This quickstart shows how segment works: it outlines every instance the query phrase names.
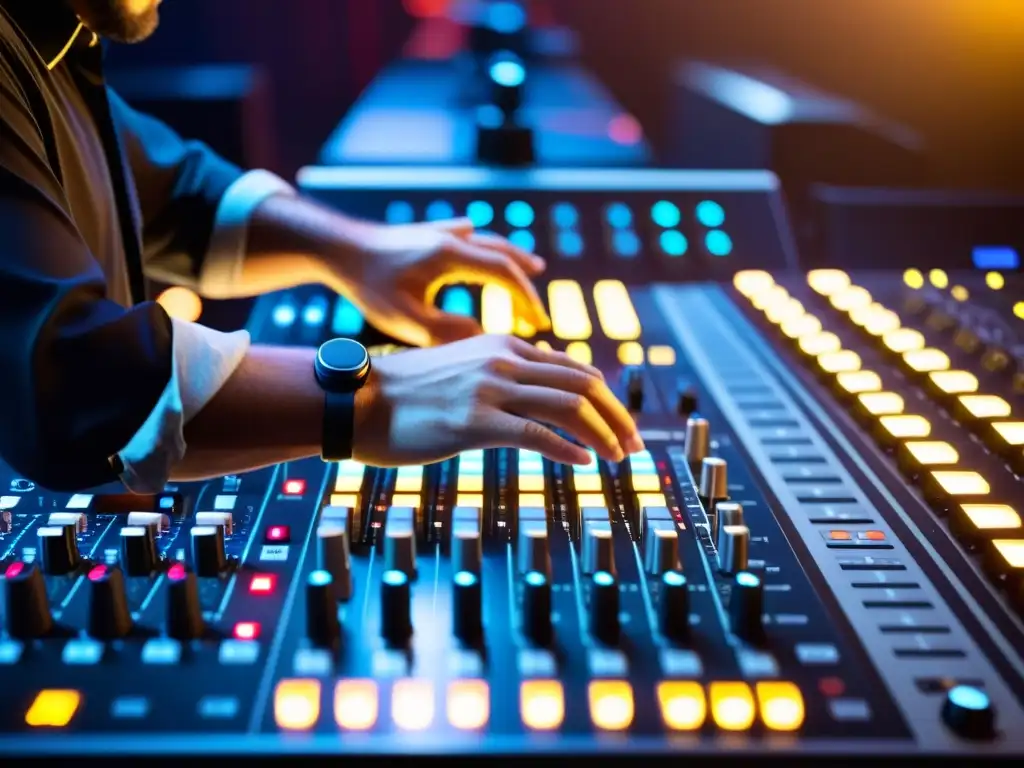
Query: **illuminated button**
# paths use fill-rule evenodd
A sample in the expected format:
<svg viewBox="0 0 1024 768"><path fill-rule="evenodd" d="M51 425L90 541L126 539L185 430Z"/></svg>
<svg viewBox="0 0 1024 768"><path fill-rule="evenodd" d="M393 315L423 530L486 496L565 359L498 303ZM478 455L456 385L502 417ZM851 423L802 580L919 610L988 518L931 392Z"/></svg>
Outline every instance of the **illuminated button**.
<svg viewBox="0 0 1024 768"><path fill-rule="evenodd" d="M235 623L233 630L233 636L239 640L249 641L258 639L260 635L260 624L256 622L246 621Z"/></svg>
<svg viewBox="0 0 1024 768"><path fill-rule="evenodd" d="M977 391L979 384L977 377L968 371L958 370L940 370L929 373L928 379L931 385L940 392L947 395L953 395L973 393Z"/></svg>
<svg viewBox="0 0 1024 768"><path fill-rule="evenodd" d="M841 351L826 353L817 357L817 363L819 367L823 372L833 374L858 371L861 365L861 358L857 353L849 350L839 350Z"/></svg>
<svg viewBox="0 0 1024 768"><path fill-rule="evenodd" d="M657 696L664 723L669 729L679 731L690 731L699 729L705 722L707 708L705 695L701 684L690 681L670 681L658 683Z"/></svg>
<svg viewBox="0 0 1024 768"><path fill-rule="evenodd" d="M887 415L880 418L879 423L886 436L899 440L918 439L925 438L931 433L931 423L923 417L918 415Z"/></svg>
<svg viewBox="0 0 1024 768"><path fill-rule="evenodd" d="M788 301L790 297L789 292L783 287L779 285L772 285L756 293L751 296L751 303L755 308L763 311L772 305Z"/></svg>
<svg viewBox="0 0 1024 768"><path fill-rule="evenodd" d="M482 508L484 503L483 498L483 494L477 493L458 493L456 499L457 506L466 507Z"/></svg>
<svg viewBox="0 0 1024 768"><path fill-rule="evenodd" d="M873 371L862 370L840 372L836 379L836 384L840 389L849 394L859 394L869 392L877 392L881 390L882 382L878 374Z"/></svg>
<svg viewBox="0 0 1024 768"><path fill-rule="evenodd" d="M517 228L525 228L529 227L533 224L535 216L534 210L530 204L524 201L513 201L506 206L505 211L505 218L507 223L511 226Z"/></svg>
<svg viewBox="0 0 1024 768"><path fill-rule="evenodd" d="M546 504L544 493L520 493L518 497L518 505L520 509L527 508L544 508Z"/></svg>
<svg viewBox="0 0 1024 768"><path fill-rule="evenodd" d="M1013 589L1019 586L1024 572L1024 539L1014 538L998 538L991 541L983 558L983 566L988 574L994 578L1007 579L1006 587Z"/></svg>
<svg viewBox="0 0 1024 768"><path fill-rule="evenodd" d="M1005 399L994 395L963 395L959 397L959 410L970 419L979 420L1010 417L1011 412L1011 406Z"/></svg>
<svg viewBox="0 0 1024 768"><path fill-rule="evenodd" d="M520 694L520 714L524 725L532 730L547 731L560 727L564 718L564 694L561 682L554 680L527 680L521 683Z"/></svg>
<svg viewBox="0 0 1024 768"><path fill-rule="evenodd" d="M841 530L833 530L829 532L829 539L833 541L848 541L852 540L852 536L849 531Z"/></svg>
<svg viewBox="0 0 1024 768"><path fill-rule="evenodd" d="M421 493L423 484L423 466L404 466L398 468L394 490L398 493Z"/></svg>
<svg viewBox="0 0 1024 768"><path fill-rule="evenodd" d="M897 415L903 412L905 405L903 397L896 393L890 392L870 392L858 394L858 403L864 412L872 416L882 416Z"/></svg>
<svg viewBox="0 0 1024 768"><path fill-rule="evenodd" d="M637 496L638 507L642 509L646 507L666 507L667 503L666 496L662 493L639 493Z"/></svg>
<svg viewBox="0 0 1024 768"><path fill-rule="evenodd" d="M363 464L351 460L347 460L339 463L338 475L335 482L334 493L357 493L362 489L362 485L364 480L365 468Z"/></svg>
<svg viewBox="0 0 1024 768"><path fill-rule="evenodd" d="M947 370L951 363L950 358L943 351L933 348L918 349L904 353L903 360L907 367L917 373L929 373Z"/></svg>
<svg viewBox="0 0 1024 768"><path fill-rule="evenodd" d="M581 509L588 508L602 508L606 506L606 501L603 494L595 493L580 493L578 496L578 505Z"/></svg>
<svg viewBox="0 0 1024 768"><path fill-rule="evenodd" d="M553 349L549 342L544 340L540 340L536 342L535 347L539 350L547 352L553 351Z"/></svg>
<svg viewBox="0 0 1024 768"><path fill-rule="evenodd" d="M588 693L591 718L596 727L603 730L615 731L624 730L631 725L634 715L634 705L632 689L628 682L612 680L597 680L590 683Z"/></svg>
<svg viewBox="0 0 1024 768"><path fill-rule="evenodd" d="M306 483L304 479L289 479L284 482L282 489L284 494L289 495L301 495L305 493Z"/></svg>
<svg viewBox="0 0 1024 768"><path fill-rule="evenodd" d="M588 314L583 292L578 282L571 280L553 280L548 287L548 304L551 313L552 329L556 337L565 340L586 340L592 336L592 325Z"/></svg>
<svg viewBox="0 0 1024 768"><path fill-rule="evenodd" d="M407 507L415 509L420 509L422 502L420 494L405 494L397 493L392 495L391 504L392 507Z"/></svg>
<svg viewBox="0 0 1024 768"><path fill-rule="evenodd" d="M736 290L745 297L749 297L770 287L775 284L774 278L767 272L762 270L742 270L735 274L733 280L733 284Z"/></svg>
<svg viewBox="0 0 1024 768"><path fill-rule="evenodd" d="M376 681L352 679L339 681L335 686L334 697L334 714L337 725L343 729L353 731L366 731L377 723L379 703L379 696Z"/></svg>
<svg viewBox="0 0 1024 768"><path fill-rule="evenodd" d="M659 244L663 252L669 257L679 257L684 256L688 248L688 241L684 234L676 230L666 230L659 235ZM731 249L731 241L721 239L726 233L715 233L709 232L705 239L709 251L714 255L727 255L728 249L724 253L715 251L721 251L726 248ZM716 249L711 248L713 243Z"/></svg>
<svg viewBox="0 0 1024 768"><path fill-rule="evenodd" d="M489 720L490 708L489 686L485 680L458 680L450 683L448 687L446 709L449 723L455 728L462 730L477 730L483 728Z"/></svg>
<svg viewBox="0 0 1024 768"><path fill-rule="evenodd" d="M942 289L946 288L949 282L947 273L943 270L939 269L933 269L928 272L929 281L934 287Z"/></svg>
<svg viewBox="0 0 1024 768"><path fill-rule="evenodd" d="M587 365L591 365L593 361L592 351L590 346L587 342L577 341L568 343L565 351L570 358L579 363Z"/></svg>
<svg viewBox="0 0 1024 768"><path fill-rule="evenodd" d="M996 422L990 425L994 434L998 436L999 440L1007 446L1017 447L1024 446L1024 422L1020 421L1014 421L1010 422Z"/></svg>
<svg viewBox="0 0 1024 768"><path fill-rule="evenodd" d="M704 246L712 256L728 256L732 251L732 239L728 234L719 229L713 229L704 236ZM681 251L677 254L673 253L673 249L666 244L665 238L672 233L666 232L662 232L661 237L661 246L669 256L681 255L685 248L676 250ZM678 241L683 243L687 242L680 232Z"/></svg>
<svg viewBox="0 0 1024 768"><path fill-rule="evenodd" d="M920 289L924 284L924 277L920 270L912 268L906 270L904 273L904 283L909 287L916 289Z"/></svg>
<svg viewBox="0 0 1024 768"><path fill-rule="evenodd" d="M791 297L788 301L773 305L766 308L765 313L768 320L773 323L779 325L788 320L803 316L805 312L803 305L800 301Z"/></svg>
<svg viewBox="0 0 1024 768"><path fill-rule="evenodd" d="M1021 301L1014 304L1013 308L1013 312L1016 317L1020 319L1024 320L1024 301Z"/></svg>
<svg viewBox="0 0 1024 768"><path fill-rule="evenodd" d="M551 218L556 227L568 229L577 226L579 219L579 213L575 206L566 202L560 202L551 207Z"/></svg>
<svg viewBox="0 0 1024 768"><path fill-rule="evenodd" d="M339 507L346 507L350 509L356 508L360 506L359 494L341 493L342 494L335 493L330 495L330 506Z"/></svg>
<svg viewBox="0 0 1024 768"><path fill-rule="evenodd" d="M461 492L479 493L483 491L483 478L481 474L468 473L460 470L457 485L458 492L463 493Z"/></svg>
<svg viewBox="0 0 1024 768"><path fill-rule="evenodd" d="M659 227L668 228L678 226L681 220L681 213L677 205L666 200L657 201L652 207L651 212L652 219Z"/></svg>
<svg viewBox="0 0 1024 768"><path fill-rule="evenodd" d="M65 689L47 689L39 692L25 715L25 723L32 727L65 727L71 722L81 703L81 695L78 691Z"/></svg>
<svg viewBox="0 0 1024 768"><path fill-rule="evenodd" d="M969 292L965 286L957 285L950 290L951 295L956 301L963 302L969 298Z"/></svg>
<svg viewBox="0 0 1024 768"><path fill-rule="evenodd" d="M790 319L784 322L780 327L783 334L788 338L796 340L808 336L819 334L822 330L822 323L815 315L806 314L800 317Z"/></svg>
<svg viewBox="0 0 1024 768"><path fill-rule="evenodd" d="M850 319L853 323L859 327L865 327L867 323L876 317L889 312L884 306L877 302L874 302L870 304L856 308L849 313Z"/></svg>
<svg viewBox="0 0 1024 768"><path fill-rule="evenodd" d="M545 479L543 474L533 474L529 475L522 475L518 478L519 490L522 492L535 493L544 491L545 485Z"/></svg>
<svg viewBox="0 0 1024 768"><path fill-rule="evenodd" d="M756 683L755 689L761 720L768 729L775 731L795 731L803 725L805 714L804 702L799 689L794 683L778 681L763 681Z"/></svg>
<svg viewBox="0 0 1024 768"><path fill-rule="evenodd" d="M901 327L901 321L899 317L895 312L883 308L881 311L873 312L863 325L865 332L872 336L879 337L896 330Z"/></svg>
<svg viewBox="0 0 1024 768"><path fill-rule="evenodd" d="M442 200L435 200L428 204L425 211L425 218L429 221L440 221L453 218L455 214L454 209L449 202Z"/></svg>
<svg viewBox="0 0 1024 768"><path fill-rule="evenodd" d="M1024 532L1024 525L1019 514L1011 506L1004 504L969 503L954 506L950 511L950 530L959 538L969 544L974 545L985 539L1006 538L1020 538Z"/></svg>
<svg viewBox="0 0 1024 768"><path fill-rule="evenodd" d="M987 287L993 290L1001 290L1005 284L1004 276L1000 273L996 272L988 272L986 275L985 280Z"/></svg>
<svg viewBox="0 0 1024 768"><path fill-rule="evenodd" d="M959 498L983 496L990 494L990 485L980 474L974 471L961 471L938 470L930 472L930 479L924 493L933 500L940 501Z"/></svg>
<svg viewBox="0 0 1024 768"><path fill-rule="evenodd" d="M515 316L512 295L505 287L494 284L487 284L482 287L481 298L481 319L482 327L485 333L506 335L513 333L515 325Z"/></svg>
<svg viewBox="0 0 1024 768"><path fill-rule="evenodd" d="M886 540L886 536L883 531L873 530L864 531L858 532L857 539L865 541L873 541L878 542Z"/></svg>
<svg viewBox="0 0 1024 768"><path fill-rule="evenodd" d="M623 344L619 344L619 363L623 365L644 365L644 348L634 341L628 341Z"/></svg>
<svg viewBox="0 0 1024 768"><path fill-rule="evenodd" d="M274 700L274 710L275 722L279 728L291 730L307 730L313 727L319 719L321 686L319 681L310 679L294 679L280 681L275 689Z"/></svg>
<svg viewBox="0 0 1024 768"><path fill-rule="evenodd" d="M930 466L956 464L959 460L959 454L951 444L943 441L908 441L902 447L919 466Z"/></svg>
<svg viewBox="0 0 1024 768"><path fill-rule="evenodd" d="M256 574L251 577L249 588L250 593L255 594L268 594L272 593L276 584L276 575L272 574Z"/></svg>
<svg viewBox="0 0 1024 768"><path fill-rule="evenodd" d="M808 285L816 292L826 297L848 289L851 285L851 280L845 272L835 269L816 269L808 272L807 279Z"/></svg>
<svg viewBox="0 0 1024 768"><path fill-rule="evenodd" d="M493 220L494 216L494 211L492 206L485 201L477 200L469 203L466 210L466 215L472 222L474 227L481 228L489 226Z"/></svg>
<svg viewBox="0 0 1024 768"><path fill-rule="evenodd" d="M869 306L873 301L871 294L865 289L859 286L851 286L851 287L833 294L828 299L835 309L845 312L850 312L862 307Z"/></svg>
<svg viewBox="0 0 1024 768"><path fill-rule="evenodd" d="M740 682L711 682L709 694L712 717L716 725L723 730L730 731L739 731L749 729L753 723L755 718L754 698L748 684Z"/></svg>
<svg viewBox="0 0 1024 768"><path fill-rule="evenodd" d="M599 280L594 287L594 300L600 325L606 336L613 341L632 341L638 339L641 333L640 322L626 287L620 280Z"/></svg>
<svg viewBox="0 0 1024 768"><path fill-rule="evenodd" d="M422 680L403 679L395 682L392 691L392 718L396 726L403 730L412 731L419 731L427 729L433 721L435 708L433 686L430 681Z"/></svg>
<svg viewBox="0 0 1024 768"><path fill-rule="evenodd" d="M922 334L914 329L904 328L900 328L882 335L882 343L892 352L898 354L904 354L911 351L924 348L925 344L925 340Z"/></svg>
<svg viewBox="0 0 1024 768"><path fill-rule="evenodd" d="M265 536L265 540L269 542L286 543L290 541L290 526L284 525L271 525L266 531Z"/></svg>
<svg viewBox="0 0 1024 768"><path fill-rule="evenodd" d="M649 492L660 492L661 488L658 476L654 474L633 474L632 479L633 490L638 493Z"/></svg>
<svg viewBox="0 0 1024 768"><path fill-rule="evenodd" d="M673 366L676 362L676 353L673 347L662 345L653 345L648 348L647 353L647 359L651 366Z"/></svg>
<svg viewBox="0 0 1024 768"><path fill-rule="evenodd" d="M799 339L799 348L806 354L810 356L817 357L821 355L839 351L841 350L841 343L838 337L834 333L828 332L822 332L817 334L804 336Z"/></svg>
<svg viewBox="0 0 1024 768"><path fill-rule="evenodd" d="M602 481L599 464L596 455L591 451L591 463L587 465L574 465L574 484L576 492L600 492L602 489ZM596 506L603 506L602 503Z"/></svg>

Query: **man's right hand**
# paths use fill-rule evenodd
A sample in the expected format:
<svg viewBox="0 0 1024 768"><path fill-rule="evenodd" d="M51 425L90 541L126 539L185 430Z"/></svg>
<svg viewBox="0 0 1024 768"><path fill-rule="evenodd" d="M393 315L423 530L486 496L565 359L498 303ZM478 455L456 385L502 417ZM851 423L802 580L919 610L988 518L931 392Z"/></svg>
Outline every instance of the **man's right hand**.
<svg viewBox="0 0 1024 768"><path fill-rule="evenodd" d="M370 379L357 395L354 458L375 467L433 463L472 449L511 447L537 451L557 463L589 464L589 452L557 435L548 425L560 429L607 460L615 462L644 447L633 419L607 386L600 372L559 352L543 351L518 338L492 335L476 337L444 346L410 351L374 359Z"/></svg>

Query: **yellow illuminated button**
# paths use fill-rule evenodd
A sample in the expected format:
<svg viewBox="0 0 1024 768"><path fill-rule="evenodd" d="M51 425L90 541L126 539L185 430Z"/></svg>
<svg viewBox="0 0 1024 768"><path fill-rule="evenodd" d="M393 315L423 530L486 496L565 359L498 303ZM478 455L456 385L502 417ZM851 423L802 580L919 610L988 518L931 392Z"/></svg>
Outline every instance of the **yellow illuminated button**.
<svg viewBox="0 0 1024 768"><path fill-rule="evenodd" d="M881 391L882 381L878 374L873 371L863 370L840 372L836 379L837 387L850 394L856 394Z"/></svg>
<svg viewBox="0 0 1024 768"><path fill-rule="evenodd" d="M676 362L676 353L673 347L662 345L653 345L648 348L647 353L647 359L650 364L654 366L673 366Z"/></svg>
<svg viewBox="0 0 1024 768"><path fill-rule="evenodd" d="M459 492L479 493L483 491L483 479L482 475L472 474L465 474L460 472L458 479L457 488Z"/></svg>
<svg viewBox="0 0 1024 768"><path fill-rule="evenodd" d="M933 348L918 349L904 353L903 358L904 363L912 370L918 373L927 373L947 370L951 363L950 358L943 351Z"/></svg>
<svg viewBox="0 0 1024 768"><path fill-rule="evenodd" d="M1024 319L1024 301L1021 301L1014 304L1013 312L1016 317L1020 319Z"/></svg>
<svg viewBox="0 0 1024 768"><path fill-rule="evenodd" d="M793 339L797 339L818 334L822 331L822 322L815 316L810 314L806 314L800 317L790 319L784 322L780 327L782 332L787 338Z"/></svg>
<svg viewBox="0 0 1024 768"><path fill-rule="evenodd" d="M698 683L690 681L669 681L658 683L657 696L663 720L667 728L678 731L690 731L698 729L705 723L707 706L703 687Z"/></svg>
<svg viewBox="0 0 1024 768"><path fill-rule="evenodd" d="M931 475L934 482L946 495L958 497L987 495L990 491L989 483L979 474L973 471L933 471Z"/></svg>
<svg viewBox="0 0 1024 768"><path fill-rule="evenodd" d="M923 336L920 332L913 329L905 328L899 328L886 333L882 337L882 342L888 349L897 354L903 354L915 350L924 348L925 344L925 340Z"/></svg>
<svg viewBox="0 0 1024 768"><path fill-rule="evenodd" d="M1010 505L1000 504L963 504L960 508L968 520L979 530L989 530L1018 529L1022 527L1022 521L1020 516Z"/></svg>
<svg viewBox="0 0 1024 768"><path fill-rule="evenodd" d="M841 350L841 343L838 337L834 333L828 332L821 332L816 334L803 336L798 340L799 347L805 354L816 357L825 354Z"/></svg>
<svg viewBox="0 0 1024 768"><path fill-rule="evenodd" d="M598 680L590 683L588 692L591 718L595 726L603 730L617 731L626 729L631 725L634 715L634 705L632 689L628 681Z"/></svg>
<svg viewBox="0 0 1024 768"><path fill-rule="evenodd" d="M788 291L783 287L779 285L773 285L751 297L751 302L754 307L763 311L769 307L774 305L783 303L789 300L790 296Z"/></svg>
<svg viewBox="0 0 1024 768"><path fill-rule="evenodd" d="M601 508L606 506L606 500L602 493L580 493L578 496L578 505L581 509L586 508Z"/></svg>
<svg viewBox="0 0 1024 768"><path fill-rule="evenodd" d="M959 397L959 403L963 410L971 417L975 419L983 419L1004 418L1011 415L1011 406L1005 399L994 395L973 395L963 395Z"/></svg>
<svg viewBox="0 0 1024 768"><path fill-rule="evenodd" d="M735 273L733 284L738 292L747 297L770 287L774 284L774 279L769 273L762 270L746 270Z"/></svg>
<svg viewBox="0 0 1024 768"><path fill-rule="evenodd" d="M515 316L512 296L508 289L502 286L494 284L485 284L482 289L481 296L481 324L485 333L506 335L513 333L515 326Z"/></svg>
<svg viewBox="0 0 1024 768"><path fill-rule="evenodd" d="M564 718L564 695L561 683L555 680L528 680L521 683L520 692L520 715L525 726L533 730L552 730L561 726Z"/></svg>
<svg viewBox="0 0 1024 768"><path fill-rule="evenodd" d="M943 441L909 441L903 446L912 458L919 464L923 466L945 465L958 463L959 454L951 444Z"/></svg>
<svg viewBox="0 0 1024 768"><path fill-rule="evenodd" d="M959 285L955 285L950 292L954 299L961 302L966 301L969 297L969 292L966 287Z"/></svg>
<svg viewBox="0 0 1024 768"><path fill-rule="evenodd" d="M1018 421L1012 422L997 422L992 424L992 428L1008 446L1024 446L1024 422Z"/></svg>
<svg viewBox="0 0 1024 768"><path fill-rule="evenodd" d="M895 312L883 308L882 310L872 313L863 325L865 332L873 336L879 337L896 330L901 327L901 322L899 317Z"/></svg>
<svg viewBox="0 0 1024 768"><path fill-rule="evenodd" d="M942 289L948 287L948 276L946 272L940 269L933 269L929 271L929 280L934 287Z"/></svg>
<svg viewBox="0 0 1024 768"><path fill-rule="evenodd" d="M330 506L341 507L346 507L350 509L358 508L360 505L360 499L358 494L346 493L336 494L330 494Z"/></svg>
<svg viewBox="0 0 1024 768"><path fill-rule="evenodd" d="M828 299L834 308L840 311L849 312L862 307L869 306L873 301L871 294L865 289L859 286L851 286L851 287L831 295Z"/></svg>
<svg viewBox="0 0 1024 768"><path fill-rule="evenodd" d="M816 292L826 297L845 290L851 286L851 280L846 273L837 269L816 269L808 272L807 279L808 285Z"/></svg>
<svg viewBox="0 0 1024 768"><path fill-rule="evenodd" d="M920 270L911 268L913 269L907 269L904 274L904 281L906 285L914 289L918 289L924 286L924 277Z"/></svg>
<svg viewBox="0 0 1024 768"><path fill-rule="evenodd" d="M33 727L65 727L71 722L81 703L81 695L78 691L66 689L46 689L39 692L25 715L26 724Z"/></svg>
<svg viewBox="0 0 1024 768"><path fill-rule="evenodd" d="M1004 276L1000 273L996 272L990 272L986 274L985 281L988 287L993 290L999 290L1003 288L1005 284Z"/></svg>
<svg viewBox="0 0 1024 768"><path fill-rule="evenodd" d="M476 730L484 727L488 723L490 710L489 687L486 681L480 680L457 680L448 685L446 710L449 723L454 727L461 730Z"/></svg>
<svg viewBox="0 0 1024 768"><path fill-rule="evenodd" d="M662 493L639 493L637 496L638 504L639 508L650 507L666 507L667 503L666 496Z"/></svg>
<svg viewBox="0 0 1024 768"><path fill-rule="evenodd" d="M431 682L426 680L403 679L395 682L392 691L392 718L394 722L400 729L410 731L421 731L429 727L433 721L435 707L433 686Z"/></svg>
<svg viewBox="0 0 1024 768"><path fill-rule="evenodd" d="M575 465L573 468L574 487L577 492L588 492L600 494L602 487L602 481L599 462L595 454L590 451L591 459L591 463L587 465Z"/></svg>
<svg viewBox="0 0 1024 768"><path fill-rule="evenodd" d="M634 473L632 477L632 486L634 491L639 493L648 492L660 492L661 488L660 480L656 474L640 474Z"/></svg>
<svg viewBox="0 0 1024 768"><path fill-rule="evenodd" d="M600 326L607 337L614 341L630 341L638 339L641 333L641 325L627 289L621 281L613 280L599 280L594 287L594 300Z"/></svg>
<svg viewBox="0 0 1024 768"><path fill-rule="evenodd" d="M422 491L423 479L423 466L403 466L398 468L394 490L398 493L419 493Z"/></svg>
<svg viewBox="0 0 1024 768"><path fill-rule="evenodd" d="M887 415L880 418L880 424L883 430L894 439L915 439L927 437L931 431L931 423L923 417L918 415Z"/></svg>
<svg viewBox="0 0 1024 768"><path fill-rule="evenodd" d="M545 487L545 480L543 474L533 474L531 475L521 475L518 479L518 483L520 492L530 492L532 493L543 492Z"/></svg>
<svg viewBox="0 0 1024 768"><path fill-rule="evenodd" d="M351 460L339 461L338 474L335 482L334 493L357 493L361 490L364 478L365 470L365 466L358 462Z"/></svg>
<svg viewBox="0 0 1024 768"><path fill-rule="evenodd" d="M415 509L419 509L421 505L421 496L418 494L407 494L397 493L392 496L391 503L391 507L409 507Z"/></svg>
<svg viewBox="0 0 1024 768"><path fill-rule="evenodd" d="M861 365L861 358L857 353L849 350L840 350L840 351L828 353L821 355L817 358L817 363L820 369L825 372L834 374L847 372L858 371Z"/></svg>
<svg viewBox="0 0 1024 768"><path fill-rule="evenodd" d="M1002 561L1002 565L1006 568L1013 569L1019 569L1024 568L1024 540L1012 539L997 539L992 541L993 548Z"/></svg>
<svg viewBox="0 0 1024 768"><path fill-rule="evenodd" d="M644 361L644 349L639 343L630 341L620 344L617 353L619 363L623 365L634 366L642 365Z"/></svg>
<svg viewBox="0 0 1024 768"><path fill-rule="evenodd" d="M714 722L719 728L729 731L739 731L749 729L754 722L755 714L754 698L748 684L740 682L711 682L709 694L711 711Z"/></svg>
<svg viewBox="0 0 1024 768"><path fill-rule="evenodd" d="M592 351L588 343L580 341L568 343L565 351L569 357L579 363L586 365L591 365L593 361Z"/></svg>
<svg viewBox="0 0 1024 768"><path fill-rule="evenodd" d="M550 309L553 332L557 338L565 340L588 340L592 334L592 327L582 289L579 283L573 280L553 280L548 287L548 304Z"/></svg>
<svg viewBox="0 0 1024 768"><path fill-rule="evenodd" d="M791 298L786 301L767 307L765 311L766 316L769 321L775 324L780 324L788 320L803 316L805 314L805 310L801 302L795 298Z"/></svg>
<svg viewBox="0 0 1024 768"><path fill-rule="evenodd" d="M942 370L929 373L929 381L940 391L949 395L972 393L977 391L979 384L977 377L968 371L958 370Z"/></svg>
<svg viewBox="0 0 1024 768"><path fill-rule="evenodd" d="M874 416L889 416L902 414L904 407L904 398L898 394L891 392L871 392L858 395L858 400L866 412Z"/></svg>
<svg viewBox="0 0 1024 768"><path fill-rule="evenodd" d="M458 493L456 499L457 506L464 507L482 508L484 503L483 498L483 494L479 493Z"/></svg>
<svg viewBox="0 0 1024 768"><path fill-rule="evenodd" d="M545 497L543 493L520 493L518 497L518 505L520 509L527 508L545 508Z"/></svg>
<svg viewBox="0 0 1024 768"><path fill-rule="evenodd" d="M757 682L755 687L758 705L762 721L767 728L774 731L793 731L799 729L803 724L805 716L805 707L801 692L797 686L790 682L774 681Z"/></svg>
<svg viewBox="0 0 1024 768"><path fill-rule="evenodd" d="M311 679L294 679L280 681L275 689L274 706L275 721L278 727L290 730L307 730L313 727L319 719L321 686L319 681Z"/></svg>
<svg viewBox="0 0 1024 768"><path fill-rule="evenodd" d="M340 681L335 685L334 700L334 714L337 725L345 730L358 731L368 730L376 724L379 705L379 696L376 682L372 680L349 679Z"/></svg>

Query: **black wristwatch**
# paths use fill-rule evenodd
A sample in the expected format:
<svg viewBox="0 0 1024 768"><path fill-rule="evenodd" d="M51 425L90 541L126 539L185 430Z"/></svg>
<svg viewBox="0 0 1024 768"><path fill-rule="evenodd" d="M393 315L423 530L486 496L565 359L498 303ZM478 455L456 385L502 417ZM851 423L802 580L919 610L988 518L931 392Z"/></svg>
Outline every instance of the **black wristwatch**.
<svg viewBox="0 0 1024 768"><path fill-rule="evenodd" d="M324 461L342 461L352 457L355 411L355 394L367 381L371 368L370 356L363 345L353 340L337 337L322 344L317 353L314 364L314 370L317 381L325 393L325 403L321 454Z"/></svg>

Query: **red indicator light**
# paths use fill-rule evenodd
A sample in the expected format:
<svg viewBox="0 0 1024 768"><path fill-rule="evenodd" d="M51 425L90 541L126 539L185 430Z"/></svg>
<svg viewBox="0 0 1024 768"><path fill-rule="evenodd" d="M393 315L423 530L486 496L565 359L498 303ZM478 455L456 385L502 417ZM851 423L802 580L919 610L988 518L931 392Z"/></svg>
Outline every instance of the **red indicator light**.
<svg viewBox="0 0 1024 768"><path fill-rule="evenodd" d="M24 571L25 565L24 563L19 561L11 564L7 569L5 573L5 578L13 579L20 575Z"/></svg>
<svg viewBox="0 0 1024 768"><path fill-rule="evenodd" d="M107 572L107 567L104 565L96 565L88 573L88 579L91 581L98 581L104 578Z"/></svg>
<svg viewBox="0 0 1024 768"><path fill-rule="evenodd" d="M829 697L841 696L845 691L845 683L841 678L835 677L827 677L819 679L819 689L822 694Z"/></svg>
<svg viewBox="0 0 1024 768"><path fill-rule="evenodd" d="M233 633L235 638L241 640L254 640L258 638L260 634L260 625L255 622L239 622L235 624Z"/></svg>
<svg viewBox="0 0 1024 768"><path fill-rule="evenodd" d="M871 541L884 541L886 537L884 533L880 531L872 530L872 531L859 532L859 538Z"/></svg>
<svg viewBox="0 0 1024 768"><path fill-rule="evenodd" d="M284 482L283 493L290 495L301 495L305 492L306 486L305 480L301 479L291 479Z"/></svg>
<svg viewBox="0 0 1024 768"><path fill-rule="evenodd" d="M272 592L276 584L276 576L272 574L260 574L253 576L250 582L250 593L257 594L268 594Z"/></svg>
<svg viewBox="0 0 1024 768"><path fill-rule="evenodd" d="M185 565L181 563L176 563L170 567L168 574L168 578L173 581L180 581L186 578L187 574Z"/></svg>
<svg viewBox="0 0 1024 768"><path fill-rule="evenodd" d="M266 533L266 540L276 542L288 542L290 539L290 527L283 525L276 525L269 527Z"/></svg>

